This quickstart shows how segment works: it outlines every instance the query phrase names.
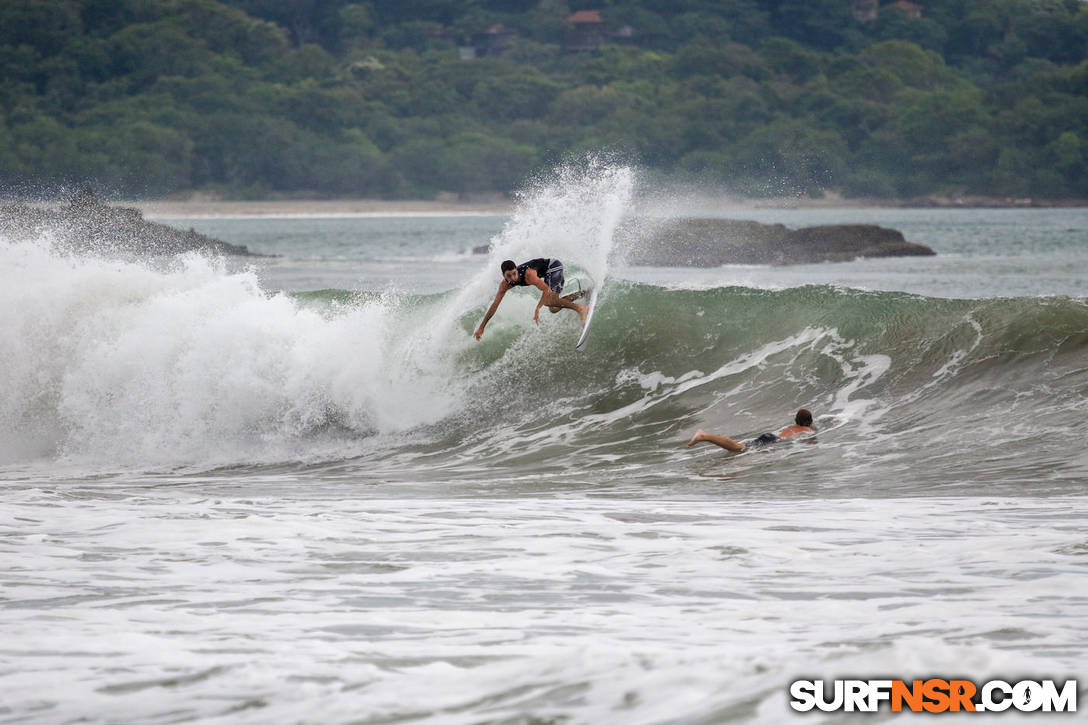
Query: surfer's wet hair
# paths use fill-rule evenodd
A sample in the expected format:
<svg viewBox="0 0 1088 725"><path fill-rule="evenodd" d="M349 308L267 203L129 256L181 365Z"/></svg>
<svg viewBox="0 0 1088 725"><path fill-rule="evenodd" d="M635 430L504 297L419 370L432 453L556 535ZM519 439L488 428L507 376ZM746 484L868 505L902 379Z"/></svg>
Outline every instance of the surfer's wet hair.
<svg viewBox="0 0 1088 725"><path fill-rule="evenodd" d="M514 261L510 260L506 260L501 263L500 267L502 272L504 273L509 270L516 269L516 265Z"/></svg>
<svg viewBox="0 0 1088 725"><path fill-rule="evenodd" d="M799 409L795 417L795 423L800 426L811 427L813 420L811 412L806 409Z"/></svg>

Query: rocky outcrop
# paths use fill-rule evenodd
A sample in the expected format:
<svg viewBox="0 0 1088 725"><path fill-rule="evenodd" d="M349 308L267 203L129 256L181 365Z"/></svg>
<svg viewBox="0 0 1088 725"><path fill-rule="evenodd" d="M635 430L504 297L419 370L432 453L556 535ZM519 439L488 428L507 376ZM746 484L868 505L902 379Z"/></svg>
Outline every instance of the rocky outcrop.
<svg viewBox="0 0 1088 725"><path fill-rule="evenodd" d="M779 265L845 261L868 257L913 256L931 256L936 253L927 246L906 241L901 232L880 226L856 224L808 227L792 230L783 225L724 219L692 219L662 220L632 219L624 223L617 232L618 241L627 251L625 257L629 263L656 266L719 266L725 264L770 264Z"/></svg>
<svg viewBox="0 0 1088 725"><path fill-rule="evenodd" d="M146 221L138 209L112 207L101 202L92 189L84 187L64 208L52 209L18 203L0 205L0 234L12 240L36 239L48 235L58 245L75 251L110 254L155 255L168 255L193 251L206 251L214 254L255 256L244 246L232 245L198 233L191 229L184 231L162 224Z"/></svg>

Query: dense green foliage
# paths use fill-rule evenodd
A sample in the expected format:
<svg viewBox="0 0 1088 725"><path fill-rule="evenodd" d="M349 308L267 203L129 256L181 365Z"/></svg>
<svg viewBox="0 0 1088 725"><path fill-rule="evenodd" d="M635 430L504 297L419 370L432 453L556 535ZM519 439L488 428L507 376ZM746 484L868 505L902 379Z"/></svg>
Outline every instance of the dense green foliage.
<svg viewBox="0 0 1088 725"><path fill-rule="evenodd" d="M550 0L6 0L0 3L0 184L9 191L90 181L118 193L153 195L194 188L252 197L276 192L395 197L511 190L535 170L569 154L602 150L632 158L662 177L718 184L749 195L814 194L833 188L857 196L907 196L928 193L1088 197L1088 4L1077 0L931 0L915 18L894 5L883 5L875 22L857 21L850 0L606 0L586 5ZM569 13L587 7L600 10L610 29L633 27L633 37L609 36L598 51L571 52ZM513 30L501 55L462 60L457 47L481 43L480 31L499 22Z"/></svg>

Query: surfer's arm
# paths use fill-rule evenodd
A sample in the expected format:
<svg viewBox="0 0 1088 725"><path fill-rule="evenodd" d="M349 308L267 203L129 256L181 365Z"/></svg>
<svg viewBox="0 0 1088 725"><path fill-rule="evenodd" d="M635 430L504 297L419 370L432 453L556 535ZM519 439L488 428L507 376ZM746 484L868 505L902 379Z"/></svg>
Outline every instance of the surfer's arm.
<svg viewBox="0 0 1088 725"><path fill-rule="evenodd" d="M542 291L542 295L538 303L534 312L534 321L539 322L539 309L546 304L553 304L549 298L556 295L539 276L534 269L530 268L526 270L525 279L526 283L530 284L538 288Z"/></svg>
<svg viewBox="0 0 1088 725"><path fill-rule="evenodd" d="M499 288L493 301L480 324L474 334L475 339L479 340L483 333L485 327L488 322L496 312L505 294L511 286L504 280L499 284Z"/></svg>

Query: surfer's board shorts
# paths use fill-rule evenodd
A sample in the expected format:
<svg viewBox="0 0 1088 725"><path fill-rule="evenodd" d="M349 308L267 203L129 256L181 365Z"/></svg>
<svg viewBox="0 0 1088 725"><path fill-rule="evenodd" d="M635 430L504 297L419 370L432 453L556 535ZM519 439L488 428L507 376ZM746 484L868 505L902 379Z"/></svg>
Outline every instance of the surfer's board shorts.
<svg viewBox="0 0 1088 725"><path fill-rule="evenodd" d="M772 433L764 433L758 437L745 443L746 448L760 448L777 442L781 439L776 435Z"/></svg>
<svg viewBox="0 0 1088 725"><path fill-rule="evenodd" d="M544 275L544 280L551 290L559 295L565 284L563 265L558 259L552 259Z"/></svg>

